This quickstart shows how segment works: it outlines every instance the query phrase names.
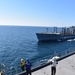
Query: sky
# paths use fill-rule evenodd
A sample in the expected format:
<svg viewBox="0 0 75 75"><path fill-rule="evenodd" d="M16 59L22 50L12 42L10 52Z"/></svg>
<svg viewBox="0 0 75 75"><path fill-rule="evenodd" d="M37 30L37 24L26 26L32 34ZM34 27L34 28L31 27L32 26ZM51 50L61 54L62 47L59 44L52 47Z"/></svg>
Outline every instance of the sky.
<svg viewBox="0 0 75 75"><path fill-rule="evenodd" d="M64 27L71 26L75 26L75 0L0 0L0 25L6 25L21 26L51 26L49 27L54 26Z"/></svg>

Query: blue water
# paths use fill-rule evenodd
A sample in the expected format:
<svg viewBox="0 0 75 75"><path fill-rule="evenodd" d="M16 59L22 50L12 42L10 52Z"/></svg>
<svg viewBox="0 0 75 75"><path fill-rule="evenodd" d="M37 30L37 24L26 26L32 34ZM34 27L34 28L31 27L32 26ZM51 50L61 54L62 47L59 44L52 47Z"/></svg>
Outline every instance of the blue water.
<svg viewBox="0 0 75 75"><path fill-rule="evenodd" d="M20 63L20 59L23 58L25 59L28 58L30 59L33 65L36 65L39 59L42 59L47 56L52 55L55 51L58 52L66 50L71 49L75 50L75 41L71 41L57 42L40 43L39 43L36 36L36 32L46 32L46 27L33 27L17 26L0 26L0 64L3 64L1 63L5 64L6 68L6 71L7 75L9 75L11 71L11 75L15 75L13 74L21 72ZM52 32L53 28L50 27L49 30L50 31ZM60 27L59 30L60 32Z"/></svg>

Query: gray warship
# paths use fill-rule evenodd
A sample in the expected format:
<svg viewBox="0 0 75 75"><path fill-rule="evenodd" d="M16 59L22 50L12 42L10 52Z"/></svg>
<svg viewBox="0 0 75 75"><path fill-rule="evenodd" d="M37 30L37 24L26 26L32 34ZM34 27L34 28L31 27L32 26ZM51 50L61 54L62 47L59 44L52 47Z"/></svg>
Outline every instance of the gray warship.
<svg viewBox="0 0 75 75"><path fill-rule="evenodd" d="M71 39L75 39L75 26L70 26L72 27L62 27L60 32L57 31L57 27L54 27L54 31L52 32L48 32L48 28L47 27L47 31L45 32L36 33L38 40L39 41L43 42L46 41L63 41Z"/></svg>

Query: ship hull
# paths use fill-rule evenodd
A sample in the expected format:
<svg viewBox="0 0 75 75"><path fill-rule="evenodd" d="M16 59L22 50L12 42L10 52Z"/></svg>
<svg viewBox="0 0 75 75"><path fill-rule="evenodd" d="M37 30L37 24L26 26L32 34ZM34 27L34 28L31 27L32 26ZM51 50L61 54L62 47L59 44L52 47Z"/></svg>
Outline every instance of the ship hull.
<svg viewBox="0 0 75 75"><path fill-rule="evenodd" d="M75 39L75 35L68 35L56 34L43 33L36 33L38 40L39 41L43 42L44 41L62 41L71 39Z"/></svg>

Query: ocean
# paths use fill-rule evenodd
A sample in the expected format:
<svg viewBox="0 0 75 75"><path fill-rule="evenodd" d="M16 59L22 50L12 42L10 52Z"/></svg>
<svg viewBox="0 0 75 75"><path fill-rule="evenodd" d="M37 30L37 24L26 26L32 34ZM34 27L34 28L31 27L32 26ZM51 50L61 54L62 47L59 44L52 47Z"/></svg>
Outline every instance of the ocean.
<svg viewBox="0 0 75 75"><path fill-rule="evenodd" d="M58 42L48 42L44 43L38 42L38 40L36 36L36 33L39 32L46 32L46 28L48 27L37 27L21 26L0 26L0 69L3 69L7 75L14 75L14 74L22 72L20 65L20 59L22 58L24 59L29 58L32 63L32 65L33 67L40 64L39 60L40 61L46 59L50 57L56 52L57 53L62 52L60 51L71 50L69 49L75 50L75 40L68 41ZM51 31L53 31L53 27L49 27L49 31L53 32ZM58 28L58 31L62 30L60 29L62 28Z"/></svg>

